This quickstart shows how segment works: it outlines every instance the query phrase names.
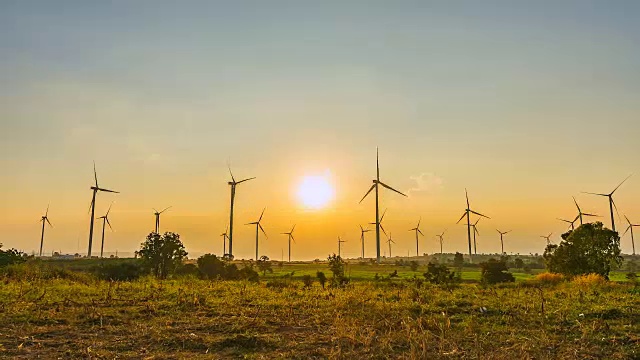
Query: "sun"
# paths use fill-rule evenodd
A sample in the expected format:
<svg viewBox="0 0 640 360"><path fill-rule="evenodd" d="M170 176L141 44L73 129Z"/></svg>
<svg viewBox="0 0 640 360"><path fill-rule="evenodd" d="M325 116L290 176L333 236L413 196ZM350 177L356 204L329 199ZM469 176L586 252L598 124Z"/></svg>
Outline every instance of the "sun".
<svg viewBox="0 0 640 360"><path fill-rule="evenodd" d="M328 175L308 175L303 177L298 187L297 194L299 200L305 207L313 209L319 209L325 207L334 197L334 189L329 180Z"/></svg>

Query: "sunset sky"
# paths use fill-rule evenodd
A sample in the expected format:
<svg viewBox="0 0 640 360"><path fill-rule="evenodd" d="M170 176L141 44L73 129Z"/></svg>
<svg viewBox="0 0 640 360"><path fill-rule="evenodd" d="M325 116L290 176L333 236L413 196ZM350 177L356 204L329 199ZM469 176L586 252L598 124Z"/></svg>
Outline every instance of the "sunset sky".
<svg viewBox="0 0 640 360"><path fill-rule="evenodd" d="M409 194L408 198L383 190L380 208L388 208L384 226L395 238L394 254L414 253L414 233L407 231L422 217L421 249L429 254L440 250L435 235L446 229L444 252L467 251L465 226L455 224L465 209L464 189L468 187L472 208L493 218L479 223L478 252L493 253L501 250L497 229L514 231L505 237L505 252L542 253L546 241L538 236L554 232L554 242L566 228L556 217L574 218L573 194L585 211L598 213L610 227L607 198L584 195L580 191L609 192L629 174L640 171L640 1L150 1L7 1L0 2L0 243L32 253L40 246L40 218L50 203L49 217L55 228L47 229L45 252L86 253L94 159L101 185L122 194L98 194L96 217L102 215L114 200L110 218L116 232L108 233L104 251L134 252L154 226L153 208L173 207L161 217L161 230L178 232L191 255L222 252L222 238L229 212L228 160L237 178L258 177L237 187L234 245L236 258L254 257L254 228L249 226L266 206L263 225L270 238L261 240L261 253L277 260L286 249L286 232L297 223L293 260L323 258L337 250L337 236L344 238L343 255L354 258L360 254L359 225L374 222L374 198L358 203L374 179L376 146L380 148L381 181ZM298 188L307 175L325 178L335 193L330 202L321 208L308 209L298 197ZM615 197L620 212L640 224L640 172L622 186ZM374 235L367 234L367 257L375 256ZM629 235L622 239L623 253L632 252ZM99 234L94 236L94 252L99 249Z"/></svg>

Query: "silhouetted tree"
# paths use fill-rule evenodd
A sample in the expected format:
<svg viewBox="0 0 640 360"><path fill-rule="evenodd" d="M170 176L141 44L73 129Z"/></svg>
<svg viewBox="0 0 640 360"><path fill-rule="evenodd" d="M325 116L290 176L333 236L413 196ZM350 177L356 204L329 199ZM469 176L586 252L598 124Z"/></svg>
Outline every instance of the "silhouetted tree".
<svg viewBox="0 0 640 360"><path fill-rule="evenodd" d="M463 267L464 263L464 258L462 253L456 252L454 256L453 264L455 268L460 269Z"/></svg>
<svg viewBox="0 0 640 360"><path fill-rule="evenodd" d="M259 269L263 272L263 276L265 276L267 271L271 273L273 273L272 265L271 264L270 259L266 256L262 255L260 258L257 262L257 265Z"/></svg>
<svg viewBox="0 0 640 360"><path fill-rule="evenodd" d="M225 262L213 254L206 254L197 259L197 265L199 270L204 277L208 279L227 278L227 271Z"/></svg>
<svg viewBox="0 0 640 360"><path fill-rule="evenodd" d="M324 291L326 282L327 279L325 274L323 273L325 272L318 271L316 275Z"/></svg>
<svg viewBox="0 0 640 360"><path fill-rule="evenodd" d="M506 282L514 282L515 280L512 274L508 272L505 257L498 260L492 258L485 262L480 263L481 270L481 274L482 282L489 284L492 284Z"/></svg>
<svg viewBox="0 0 640 360"><path fill-rule="evenodd" d="M622 262L620 243L620 239L617 232L605 228L601 222L583 224L577 228L562 235L562 240L559 245L552 244L548 245L543 256L547 267L549 271L569 275L576 275L593 273L601 275L607 279L612 266L620 266Z"/></svg>
<svg viewBox="0 0 640 360"><path fill-rule="evenodd" d="M516 258L514 261L514 267L517 269L522 269L524 266L524 261L520 258Z"/></svg>
<svg viewBox="0 0 640 360"><path fill-rule="evenodd" d="M428 282L439 285L451 284L456 282L459 280L456 276L455 273L450 271L446 265L430 262L427 266L427 271L423 275Z"/></svg>
<svg viewBox="0 0 640 360"><path fill-rule="evenodd" d="M333 254L328 257L328 259L330 270L333 274L332 281L332 286L341 286L345 284L349 281L344 275L345 267L345 263L339 255Z"/></svg>
<svg viewBox="0 0 640 360"><path fill-rule="evenodd" d="M177 266L181 264L183 259L187 256L184 246L180 240L180 236L176 233L168 232L161 236L155 232L148 235L145 242L141 243L141 248L138 254L145 264L157 278L164 279L175 270Z"/></svg>
<svg viewBox="0 0 640 360"><path fill-rule="evenodd" d="M15 249L2 250L3 245L4 244L0 243L0 267L20 263L25 262L28 256L24 253Z"/></svg>

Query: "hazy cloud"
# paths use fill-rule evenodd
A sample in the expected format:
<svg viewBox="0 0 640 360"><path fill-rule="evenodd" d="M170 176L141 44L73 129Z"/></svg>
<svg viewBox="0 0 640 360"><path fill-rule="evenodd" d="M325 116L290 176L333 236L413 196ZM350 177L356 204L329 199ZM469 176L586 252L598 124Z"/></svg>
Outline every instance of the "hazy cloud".
<svg viewBox="0 0 640 360"><path fill-rule="evenodd" d="M408 191L409 196L413 195L417 195L419 193L432 193L441 190L444 182L442 178L433 173L428 172L424 172L417 176L410 176L410 179L415 183Z"/></svg>

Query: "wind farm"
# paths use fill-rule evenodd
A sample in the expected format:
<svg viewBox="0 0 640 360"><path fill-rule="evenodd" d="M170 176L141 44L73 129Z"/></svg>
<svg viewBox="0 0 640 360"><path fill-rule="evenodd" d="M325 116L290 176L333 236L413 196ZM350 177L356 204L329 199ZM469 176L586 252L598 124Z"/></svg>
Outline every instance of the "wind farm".
<svg viewBox="0 0 640 360"><path fill-rule="evenodd" d="M640 223L640 179L637 175L640 131L640 2L509 2L331 1L314 2L118 1L60 3L11 0L0 5L0 150L0 340L0 359L636 359L640 357L640 257L634 244Z"/></svg>

